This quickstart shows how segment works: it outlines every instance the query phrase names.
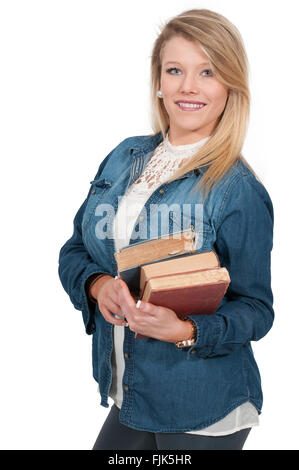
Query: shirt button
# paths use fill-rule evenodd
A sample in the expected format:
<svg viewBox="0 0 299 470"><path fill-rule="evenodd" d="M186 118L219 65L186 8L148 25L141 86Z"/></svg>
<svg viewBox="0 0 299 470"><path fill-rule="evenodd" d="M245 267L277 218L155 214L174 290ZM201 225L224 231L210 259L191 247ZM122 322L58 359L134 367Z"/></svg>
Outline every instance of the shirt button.
<svg viewBox="0 0 299 470"><path fill-rule="evenodd" d="M96 190L93 190L91 193L93 196L96 192Z"/></svg>
<svg viewBox="0 0 299 470"><path fill-rule="evenodd" d="M144 218L144 216L140 216L139 221L142 222L143 222Z"/></svg>
<svg viewBox="0 0 299 470"><path fill-rule="evenodd" d="M164 194L165 190L164 189L160 189L159 192L160 194Z"/></svg>
<svg viewBox="0 0 299 470"><path fill-rule="evenodd" d="M125 392L126 391L130 390L129 389L129 388L126 384L124 387Z"/></svg>
<svg viewBox="0 0 299 470"><path fill-rule="evenodd" d="M124 356L125 358L129 358L129 354L127 353L125 353Z"/></svg>

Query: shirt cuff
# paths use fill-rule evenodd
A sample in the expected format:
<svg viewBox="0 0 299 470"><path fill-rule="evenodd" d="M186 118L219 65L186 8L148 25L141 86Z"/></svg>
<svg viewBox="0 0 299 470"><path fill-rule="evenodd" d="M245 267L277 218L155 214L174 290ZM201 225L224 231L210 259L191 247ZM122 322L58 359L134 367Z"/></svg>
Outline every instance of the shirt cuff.
<svg viewBox="0 0 299 470"><path fill-rule="evenodd" d="M90 275L85 282L85 290L86 294L90 300L94 303L98 302L91 296L90 291L91 286L95 283L97 279L101 278L103 276L108 274L105 273L95 273L91 275Z"/></svg>
<svg viewBox="0 0 299 470"><path fill-rule="evenodd" d="M210 315L188 315L186 316L195 322L197 329L197 337L195 343L192 345L187 347L187 359L198 357L205 358L209 357L212 353L217 342L221 329L219 319L212 314Z"/></svg>
<svg viewBox="0 0 299 470"><path fill-rule="evenodd" d="M82 308L83 320L85 325L86 333L90 335L94 333L96 329L94 318L95 313L96 309L97 301L91 298L88 288L92 282L97 277L101 275L112 275L108 272L99 272L99 266L92 262L86 269L85 273L83 276L81 287L82 286L81 291L83 295L82 302Z"/></svg>

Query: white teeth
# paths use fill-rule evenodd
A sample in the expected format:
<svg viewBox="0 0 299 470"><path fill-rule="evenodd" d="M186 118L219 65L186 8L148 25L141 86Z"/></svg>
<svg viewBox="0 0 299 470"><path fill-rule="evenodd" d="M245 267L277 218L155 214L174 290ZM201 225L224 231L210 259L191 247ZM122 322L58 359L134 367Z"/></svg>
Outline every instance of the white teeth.
<svg viewBox="0 0 299 470"><path fill-rule="evenodd" d="M201 108L205 106L204 104L196 105L198 104L186 103L177 103L178 105L182 107L195 108Z"/></svg>

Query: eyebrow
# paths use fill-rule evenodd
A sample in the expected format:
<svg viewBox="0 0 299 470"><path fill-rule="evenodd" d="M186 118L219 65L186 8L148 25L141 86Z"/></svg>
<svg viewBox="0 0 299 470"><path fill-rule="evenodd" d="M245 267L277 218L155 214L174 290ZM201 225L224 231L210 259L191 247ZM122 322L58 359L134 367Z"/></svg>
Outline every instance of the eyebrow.
<svg viewBox="0 0 299 470"><path fill-rule="evenodd" d="M182 65L178 62L174 61L169 61L165 63L165 65L170 64L177 64ZM208 62L204 62L200 64L199 65L199 66L203 66L207 65L210 66L210 63Z"/></svg>

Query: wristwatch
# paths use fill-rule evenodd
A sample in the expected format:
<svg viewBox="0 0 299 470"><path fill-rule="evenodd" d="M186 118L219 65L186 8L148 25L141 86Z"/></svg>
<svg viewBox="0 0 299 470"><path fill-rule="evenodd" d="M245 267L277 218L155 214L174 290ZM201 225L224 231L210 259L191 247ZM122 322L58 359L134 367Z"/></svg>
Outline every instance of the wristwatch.
<svg viewBox="0 0 299 470"><path fill-rule="evenodd" d="M188 321L192 323L193 330L191 338L189 339L176 342L175 341L175 345L179 348L186 347L193 345L196 341L197 337L197 329L196 325L194 321L187 317L182 320L184 321Z"/></svg>

